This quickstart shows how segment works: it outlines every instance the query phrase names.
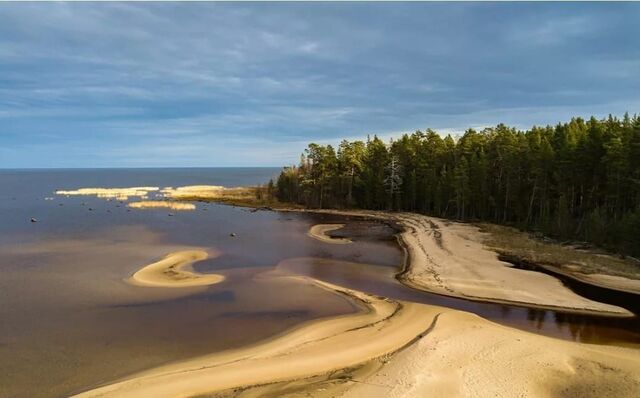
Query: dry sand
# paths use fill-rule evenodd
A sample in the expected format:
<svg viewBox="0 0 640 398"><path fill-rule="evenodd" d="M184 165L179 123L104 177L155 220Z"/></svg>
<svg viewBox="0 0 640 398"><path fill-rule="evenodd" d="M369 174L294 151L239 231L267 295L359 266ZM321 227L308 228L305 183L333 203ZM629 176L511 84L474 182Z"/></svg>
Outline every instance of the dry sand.
<svg viewBox="0 0 640 398"><path fill-rule="evenodd" d="M412 287L441 294L477 300L501 302L572 311L624 316L632 316L630 312L623 308L590 300L576 294L566 287L555 277L538 272L513 268L511 264L498 260L498 254L483 245L482 232L476 227L469 224L457 223L415 214L403 213L396 216L398 222L407 229L401 236L408 253L408 267L401 276L401 280Z"/></svg>
<svg viewBox="0 0 640 398"><path fill-rule="evenodd" d="M396 355L382 368L350 385L349 389L341 394L330 394L339 397L472 397L636 397L640 389L640 350L607 346L601 346L567 342L520 331L495 324L472 314L456 311L446 311L439 316L432 330L417 342ZM331 390L331 384L322 387ZM306 387L312 392L318 388Z"/></svg>
<svg viewBox="0 0 640 398"><path fill-rule="evenodd" d="M187 250L170 253L161 260L148 265L144 267L132 275L127 281L132 284L140 286L167 287L176 288L211 285L224 281L224 276L216 274L205 274L195 273L185 269L195 262L203 260L208 257L208 253L202 250Z"/></svg>
<svg viewBox="0 0 640 398"><path fill-rule="evenodd" d="M168 201L140 201L138 202L134 202L127 204L127 207L139 209L156 208L167 208L173 210L195 210L196 206L191 203L178 202Z"/></svg>
<svg viewBox="0 0 640 398"><path fill-rule="evenodd" d="M348 244L353 242L350 239L346 238L335 238L327 235L328 232L340 229L344 227L344 224L318 224L311 227L307 234L309 236L318 240L322 241L326 243L341 244Z"/></svg>

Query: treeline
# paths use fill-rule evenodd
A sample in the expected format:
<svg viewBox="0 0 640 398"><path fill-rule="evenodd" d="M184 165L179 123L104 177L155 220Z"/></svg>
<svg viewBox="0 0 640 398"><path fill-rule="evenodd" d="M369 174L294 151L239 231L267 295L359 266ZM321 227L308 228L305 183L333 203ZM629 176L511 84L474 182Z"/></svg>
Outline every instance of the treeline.
<svg viewBox="0 0 640 398"><path fill-rule="evenodd" d="M621 119L611 116L603 120L574 118L567 123L521 131L501 124L481 131L469 129L461 137L441 136L430 129L405 135L387 144L375 136L365 141L343 141L336 150L330 145L309 144L298 165L284 168L276 182L275 193L280 201L322 208L354 208L412 211L441 217L515 225L525 229L540 231L560 239L583 240L633 255L640 255L640 117L626 115Z"/></svg>

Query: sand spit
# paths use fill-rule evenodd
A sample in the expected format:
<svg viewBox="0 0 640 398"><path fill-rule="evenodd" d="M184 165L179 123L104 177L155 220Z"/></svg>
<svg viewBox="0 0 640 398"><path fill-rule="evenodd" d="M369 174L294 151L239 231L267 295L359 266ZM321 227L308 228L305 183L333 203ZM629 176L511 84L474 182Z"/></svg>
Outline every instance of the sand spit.
<svg viewBox="0 0 640 398"><path fill-rule="evenodd" d="M127 207L138 209L159 208L167 208L173 210L195 210L196 208L195 204L190 203L167 201L140 201L138 202L134 202L127 204Z"/></svg>
<svg viewBox="0 0 640 398"><path fill-rule="evenodd" d="M346 238L335 238L327 235L328 232L336 230L343 228L346 224L318 224L311 227L307 234L309 236L318 240L322 241L326 243L341 244L348 244L353 242L350 239Z"/></svg>
<svg viewBox="0 0 640 398"><path fill-rule="evenodd" d="M304 378L331 372L359 364L389 354L410 343L418 335L428 329L437 313L436 307L394 301L298 276L292 278L317 284L338 294L346 295L362 308L361 313L313 321L275 338L249 347L222 352L150 370L113 384L98 388L78 395L78 397L185 397L242 387Z"/></svg>
<svg viewBox="0 0 640 398"><path fill-rule="evenodd" d="M127 281L132 284L140 286L165 287L176 288L211 285L224 281L224 276L216 274L200 274L184 269L195 262L208 258L208 253L201 250L187 250L170 253L161 260L148 265L144 267L132 275Z"/></svg>
<svg viewBox="0 0 640 398"><path fill-rule="evenodd" d="M130 197L134 197L147 198L150 192L159 191L160 187L130 187L128 188L83 188L76 190L60 190L56 191L56 195L64 195L75 196L79 195L92 196L96 196L100 198L104 198L122 200L126 200Z"/></svg>

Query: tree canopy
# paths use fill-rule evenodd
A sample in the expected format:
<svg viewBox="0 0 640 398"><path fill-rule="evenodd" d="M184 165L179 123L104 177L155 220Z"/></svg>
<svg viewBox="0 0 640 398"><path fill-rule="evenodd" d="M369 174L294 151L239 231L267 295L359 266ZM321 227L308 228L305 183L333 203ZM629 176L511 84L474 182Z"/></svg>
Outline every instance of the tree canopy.
<svg viewBox="0 0 640 398"><path fill-rule="evenodd" d="M579 239L636 255L640 254L640 117L626 115L621 119L611 116L603 120L574 118L570 122L522 131L502 124L479 131L470 128L460 137L442 137L430 129L407 134L386 144L376 136L363 141L342 141L337 152L329 145L310 144L299 165L284 168L277 181L276 194L279 200L313 207L348 208L412 211L441 217L516 225L522 228L539 231L563 239Z"/></svg>

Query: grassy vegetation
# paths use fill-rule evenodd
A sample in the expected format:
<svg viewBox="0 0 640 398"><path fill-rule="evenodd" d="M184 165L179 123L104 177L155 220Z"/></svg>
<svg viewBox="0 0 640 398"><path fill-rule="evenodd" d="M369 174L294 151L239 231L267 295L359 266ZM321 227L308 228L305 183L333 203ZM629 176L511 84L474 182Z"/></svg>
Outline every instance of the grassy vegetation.
<svg viewBox="0 0 640 398"><path fill-rule="evenodd" d="M479 225L483 232L487 232L484 243L498 253L533 263L557 267L564 271L582 272L587 274L600 273L631 278L640 279L640 261L631 257L625 257L614 255L580 244L564 244L523 232L511 227L483 223Z"/></svg>
<svg viewBox="0 0 640 398"><path fill-rule="evenodd" d="M268 193L269 187L256 186L254 187L248 187L226 188L223 190L212 191L205 194L193 194L174 196L174 199L180 201L199 202L220 203L237 206L257 208L271 208L275 209L280 208L302 208L303 206L287 203L281 203L272 195Z"/></svg>

